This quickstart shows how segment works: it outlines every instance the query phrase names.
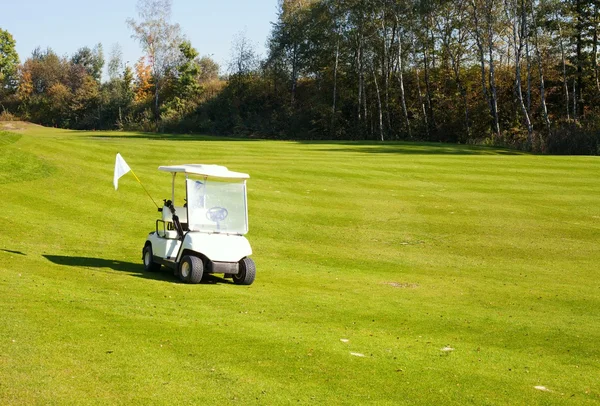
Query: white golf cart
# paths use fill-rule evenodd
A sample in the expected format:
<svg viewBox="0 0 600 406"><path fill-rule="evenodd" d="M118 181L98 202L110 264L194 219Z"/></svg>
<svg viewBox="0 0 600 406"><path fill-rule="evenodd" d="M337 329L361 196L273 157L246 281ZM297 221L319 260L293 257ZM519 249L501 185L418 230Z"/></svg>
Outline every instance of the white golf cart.
<svg viewBox="0 0 600 406"><path fill-rule="evenodd" d="M256 271L254 261L248 257L253 253L249 243L244 236L248 231L246 184L247 174L230 171L225 167L217 165L188 164L173 166L161 166L157 169L172 173L172 198L164 201L164 206L158 210L162 213L162 218L157 220L155 230L149 234L143 249L143 262L146 271L158 271L162 265L171 268L182 281L188 283L199 283L204 274L223 273L225 278L232 278L234 283L242 285L249 285L253 283ZM175 206L175 186L178 173L185 174L186 203L181 206Z"/></svg>

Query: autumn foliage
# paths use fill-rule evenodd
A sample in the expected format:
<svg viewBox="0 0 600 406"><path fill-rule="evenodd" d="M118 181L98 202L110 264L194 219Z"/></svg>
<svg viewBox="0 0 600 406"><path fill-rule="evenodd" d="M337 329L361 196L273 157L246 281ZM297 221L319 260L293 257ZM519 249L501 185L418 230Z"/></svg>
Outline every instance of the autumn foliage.
<svg viewBox="0 0 600 406"><path fill-rule="evenodd" d="M138 103L142 103L147 102L152 98L154 90L152 83L151 66L145 63L145 58L143 57L136 62L135 66L135 70L136 78L134 88L134 101Z"/></svg>
<svg viewBox="0 0 600 406"><path fill-rule="evenodd" d="M261 58L243 35L235 38L226 77L212 58L200 56L190 43L179 36L179 25L170 23L170 2L141 2L148 7L164 7L160 10L143 10L140 21L127 20L146 55L131 68L114 59L110 61L111 80L103 82L100 76L104 61L101 46L80 49L70 58L60 57L50 50L37 50L13 71L10 90L1 94L3 107L25 119L44 124L75 128L133 129L148 131L194 132L290 139L389 140L416 140L494 144L538 152L599 154L600 148L600 82L598 26L599 6L588 0L565 2L533 0L496 2L489 0L430 2L403 0L376 2L320 0L305 1L285 0L279 3L279 13L268 40L267 55Z"/></svg>

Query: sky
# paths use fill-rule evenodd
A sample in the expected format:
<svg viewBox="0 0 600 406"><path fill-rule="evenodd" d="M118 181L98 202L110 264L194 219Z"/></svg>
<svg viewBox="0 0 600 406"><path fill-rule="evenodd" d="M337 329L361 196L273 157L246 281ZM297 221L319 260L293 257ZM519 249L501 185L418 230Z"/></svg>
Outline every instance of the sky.
<svg viewBox="0 0 600 406"><path fill-rule="evenodd" d="M103 44L105 58L107 62L110 50L115 42L120 44L123 54L123 62L128 62L131 67L142 55L141 47L131 36L131 31L126 24L127 17L139 20L136 10L137 0L110 0L96 1L74 0L0 0L0 27L13 35L21 62L30 56L32 51L39 46L43 49L50 47L60 56L72 56L80 47L87 46L92 48L99 43ZM278 0L173 0L172 17L171 22L180 24L183 33L201 55L211 56L221 67L221 72L225 72L231 56L231 45L234 38L241 33L253 44L258 54L265 55L266 51L265 44L272 27L271 23L276 21Z"/></svg>

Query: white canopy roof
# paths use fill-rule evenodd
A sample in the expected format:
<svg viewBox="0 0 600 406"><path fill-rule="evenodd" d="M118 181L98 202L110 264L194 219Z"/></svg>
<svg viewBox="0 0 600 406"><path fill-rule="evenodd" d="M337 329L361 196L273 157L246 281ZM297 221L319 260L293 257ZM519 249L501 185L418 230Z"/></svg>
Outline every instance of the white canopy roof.
<svg viewBox="0 0 600 406"><path fill-rule="evenodd" d="M160 166L158 170L174 173L181 173L192 174L211 177L234 179L247 179L250 177L248 174L230 171L224 166L209 164L182 164L184 165L164 166Z"/></svg>

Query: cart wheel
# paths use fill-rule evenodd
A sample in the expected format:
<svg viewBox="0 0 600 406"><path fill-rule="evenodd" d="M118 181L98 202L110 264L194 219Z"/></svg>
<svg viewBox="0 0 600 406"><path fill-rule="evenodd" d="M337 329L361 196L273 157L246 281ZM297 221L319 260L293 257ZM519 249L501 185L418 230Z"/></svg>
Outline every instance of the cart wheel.
<svg viewBox="0 0 600 406"><path fill-rule="evenodd" d="M144 270L147 271L152 272L159 271L161 267L161 264L153 262L153 254L151 244L148 244L144 247L143 252L143 256L142 257L144 265Z"/></svg>
<svg viewBox="0 0 600 406"><path fill-rule="evenodd" d="M233 280L235 284L242 285L251 285L254 281L256 273L256 269L254 261L250 258L246 257L239 261L239 272L233 275Z"/></svg>
<svg viewBox="0 0 600 406"><path fill-rule="evenodd" d="M196 284L200 282L202 278L203 274L203 263L201 259L195 256L191 256L185 255L182 259L179 266L179 276L181 281L188 283Z"/></svg>

